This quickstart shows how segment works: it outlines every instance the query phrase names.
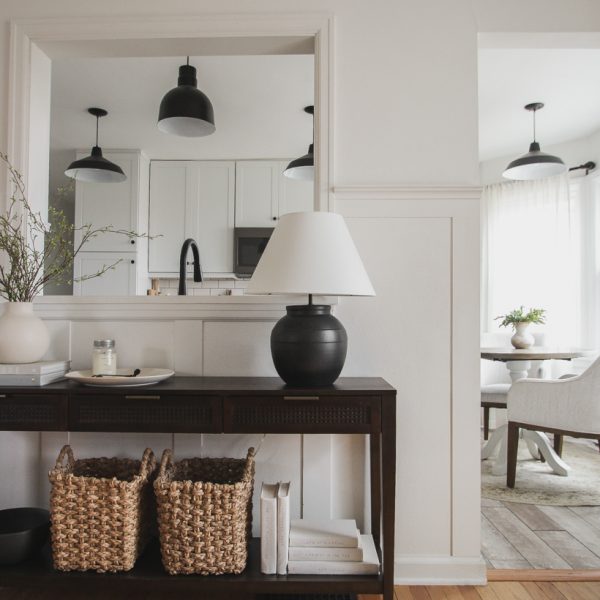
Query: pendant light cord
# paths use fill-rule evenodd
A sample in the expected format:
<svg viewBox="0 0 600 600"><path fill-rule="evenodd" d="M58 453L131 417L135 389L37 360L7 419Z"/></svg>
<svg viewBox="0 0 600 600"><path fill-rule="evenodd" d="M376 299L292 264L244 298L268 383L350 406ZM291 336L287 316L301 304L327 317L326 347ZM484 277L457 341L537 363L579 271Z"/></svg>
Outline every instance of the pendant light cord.
<svg viewBox="0 0 600 600"><path fill-rule="evenodd" d="M536 115L537 109L534 109L533 112L533 141L536 142Z"/></svg>
<svg viewBox="0 0 600 600"><path fill-rule="evenodd" d="M96 123L96 148L98 145L98 141L99 123L99 117L100 116L96 115L97 122Z"/></svg>
<svg viewBox="0 0 600 600"><path fill-rule="evenodd" d="M189 65L189 56L187 56L187 62L186 63L188 67Z"/></svg>

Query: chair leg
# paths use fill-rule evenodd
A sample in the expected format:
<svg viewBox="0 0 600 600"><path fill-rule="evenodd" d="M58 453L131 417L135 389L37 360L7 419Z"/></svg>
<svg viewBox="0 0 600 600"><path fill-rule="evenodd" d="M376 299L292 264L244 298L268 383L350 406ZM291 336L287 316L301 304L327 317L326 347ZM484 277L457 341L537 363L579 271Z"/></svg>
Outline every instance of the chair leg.
<svg viewBox="0 0 600 600"><path fill-rule="evenodd" d="M489 423L490 411L490 407L486 406L487 407L484 407L484 440L488 440L489 434Z"/></svg>
<svg viewBox="0 0 600 600"><path fill-rule="evenodd" d="M509 421L508 426L507 453L507 487L511 488L515 487L516 472L519 435L519 427L514 423Z"/></svg>
<svg viewBox="0 0 600 600"><path fill-rule="evenodd" d="M560 434L554 434L554 437L553 444L555 452L557 453L559 457L562 457L563 440L563 436Z"/></svg>

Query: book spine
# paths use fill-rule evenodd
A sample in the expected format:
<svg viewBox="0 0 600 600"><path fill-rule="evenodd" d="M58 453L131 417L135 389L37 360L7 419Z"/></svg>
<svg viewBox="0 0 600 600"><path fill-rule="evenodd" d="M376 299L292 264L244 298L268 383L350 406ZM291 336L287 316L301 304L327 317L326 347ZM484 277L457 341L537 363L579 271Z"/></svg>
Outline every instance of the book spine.
<svg viewBox="0 0 600 600"><path fill-rule="evenodd" d="M289 560L302 561L329 561L352 562L359 562L363 560L363 552L362 548L321 548L315 547L311 548L303 547L289 547Z"/></svg>
<svg viewBox="0 0 600 600"><path fill-rule="evenodd" d="M61 380L65 378L65 372L60 372L55 374L45 374L15 375L0 375L0 385L8 387L40 387Z"/></svg>
<svg viewBox="0 0 600 600"><path fill-rule="evenodd" d="M288 574L295 574L332 575L361 575L378 574L380 565L360 562L336 562L314 561L294 561L290 560L288 563Z"/></svg>
<svg viewBox="0 0 600 600"><path fill-rule="evenodd" d="M321 547L356 548L358 545L358 539L346 536L313 536L301 534L296 532L290 540L290 546L301 547Z"/></svg>
<svg viewBox="0 0 600 600"><path fill-rule="evenodd" d="M261 521L260 525L261 539L261 572L265 574L275 574L277 567L277 500L275 497L271 498L265 498L261 497Z"/></svg>
<svg viewBox="0 0 600 600"><path fill-rule="evenodd" d="M287 573L289 540L290 522L289 492L284 495L279 495L277 506L278 513L277 530L277 573L282 575Z"/></svg>

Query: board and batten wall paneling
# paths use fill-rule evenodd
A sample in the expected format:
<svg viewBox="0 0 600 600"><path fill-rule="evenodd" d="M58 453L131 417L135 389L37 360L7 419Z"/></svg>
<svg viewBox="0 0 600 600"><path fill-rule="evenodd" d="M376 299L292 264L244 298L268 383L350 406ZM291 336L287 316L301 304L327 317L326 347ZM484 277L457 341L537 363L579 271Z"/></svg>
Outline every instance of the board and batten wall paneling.
<svg viewBox="0 0 600 600"><path fill-rule="evenodd" d="M479 471L479 350L477 317L479 309L478 273L479 265L479 188L467 186L353 187L335 189L335 210L345 217L377 292L376 298L344 298L335 311L349 332L348 360L343 375L380 374L398 389L396 556L395 579L403 583L455 581L479 583L485 580L485 566L480 557L478 491Z"/></svg>
<svg viewBox="0 0 600 600"><path fill-rule="evenodd" d="M378 372L398 389L398 453L397 526L398 552L405 555L423 555L428 548L440 555L450 554L450 458L448 453L435 450L450 446L450 304L451 276L449 254L451 239L450 219L378 218L351 218L348 224L377 294L374 298L344 298L335 312L348 330L349 348L345 372L349 375L365 375ZM420 493L404 493L407 485Z"/></svg>

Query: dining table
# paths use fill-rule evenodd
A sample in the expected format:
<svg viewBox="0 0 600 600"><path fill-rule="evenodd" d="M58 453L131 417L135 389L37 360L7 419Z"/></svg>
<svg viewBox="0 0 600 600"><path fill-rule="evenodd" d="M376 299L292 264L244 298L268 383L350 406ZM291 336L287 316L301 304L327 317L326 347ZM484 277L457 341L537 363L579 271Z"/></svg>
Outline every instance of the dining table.
<svg viewBox="0 0 600 600"><path fill-rule="evenodd" d="M533 346L526 349L518 349L509 347L481 348L481 358L486 360L504 362L513 383L520 379L527 378L532 361L561 360L567 361L589 355L591 351L578 348ZM555 451L545 433L538 431L522 430L521 434L533 458L538 459L543 458L556 474L563 476L568 476L570 468ZM505 475L507 468L507 443L508 425L504 424L495 429L482 449L482 460L490 459L498 447L498 453L492 468L492 474L497 475Z"/></svg>

